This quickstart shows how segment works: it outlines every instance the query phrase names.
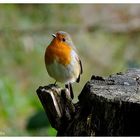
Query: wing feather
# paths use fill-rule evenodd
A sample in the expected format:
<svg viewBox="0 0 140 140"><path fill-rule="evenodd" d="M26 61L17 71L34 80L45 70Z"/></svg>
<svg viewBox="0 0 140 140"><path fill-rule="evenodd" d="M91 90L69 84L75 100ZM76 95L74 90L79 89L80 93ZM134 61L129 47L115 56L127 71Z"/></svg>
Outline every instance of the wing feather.
<svg viewBox="0 0 140 140"><path fill-rule="evenodd" d="M78 84L80 80L80 76L83 72L83 70L82 63L79 57L78 56L77 52L73 50L72 52L73 58L74 56L77 61L79 65L80 69L78 79L77 77L76 81Z"/></svg>

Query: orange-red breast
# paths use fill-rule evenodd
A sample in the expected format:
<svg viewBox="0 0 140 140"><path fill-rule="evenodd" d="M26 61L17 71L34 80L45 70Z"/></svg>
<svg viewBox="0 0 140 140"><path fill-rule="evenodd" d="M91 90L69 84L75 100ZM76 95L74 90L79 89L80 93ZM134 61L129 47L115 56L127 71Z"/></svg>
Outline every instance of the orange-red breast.
<svg viewBox="0 0 140 140"><path fill-rule="evenodd" d="M48 72L49 75L57 81L63 83L64 83L69 86L72 91L71 83L80 81L80 76L82 73L82 65L77 53L76 49L69 34L65 32L61 31L56 32L58 33L51 35L54 37L50 44L46 49L45 56L45 60L46 68ZM71 93L72 95L70 96L73 96L73 93Z"/></svg>

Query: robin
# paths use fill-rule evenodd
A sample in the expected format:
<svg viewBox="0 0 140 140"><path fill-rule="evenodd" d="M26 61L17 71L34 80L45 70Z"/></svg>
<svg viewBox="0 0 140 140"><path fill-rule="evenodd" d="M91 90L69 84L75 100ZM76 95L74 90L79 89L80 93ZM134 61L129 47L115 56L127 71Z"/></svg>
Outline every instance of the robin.
<svg viewBox="0 0 140 140"><path fill-rule="evenodd" d="M83 72L81 60L79 59L76 48L75 47L69 34L63 31L59 31L55 34L52 34L53 38L53 39L49 45L46 49L45 56L45 64L49 75L56 80L54 84L56 84L56 82L60 82L65 84L65 87L69 89L70 91L71 98L73 99L74 97L71 83L80 81L80 76L82 73Z"/></svg>

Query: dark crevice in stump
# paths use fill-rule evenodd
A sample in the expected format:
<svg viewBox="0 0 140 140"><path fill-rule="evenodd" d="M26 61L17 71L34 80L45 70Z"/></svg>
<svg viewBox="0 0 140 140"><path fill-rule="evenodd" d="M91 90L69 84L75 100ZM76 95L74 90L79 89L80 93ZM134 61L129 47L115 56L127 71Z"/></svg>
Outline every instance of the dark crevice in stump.
<svg viewBox="0 0 140 140"><path fill-rule="evenodd" d="M63 89L57 86L50 85L43 87L38 87L37 92L38 96L45 110L51 124L58 132L57 136L140 136L140 132L139 128L140 124L140 82L140 69L131 69L123 73L122 72L115 74L105 78L98 76L92 76L90 81L87 82L84 87L78 98L80 100L75 104L73 104L67 89Z"/></svg>

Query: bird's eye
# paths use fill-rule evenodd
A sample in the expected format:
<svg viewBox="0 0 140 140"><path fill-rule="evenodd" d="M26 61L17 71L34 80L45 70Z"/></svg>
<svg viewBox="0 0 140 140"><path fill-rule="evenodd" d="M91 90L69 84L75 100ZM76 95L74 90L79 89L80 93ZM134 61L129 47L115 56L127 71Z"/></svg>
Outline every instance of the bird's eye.
<svg viewBox="0 0 140 140"><path fill-rule="evenodd" d="M65 38L62 38L62 41L65 42L66 41Z"/></svg>

